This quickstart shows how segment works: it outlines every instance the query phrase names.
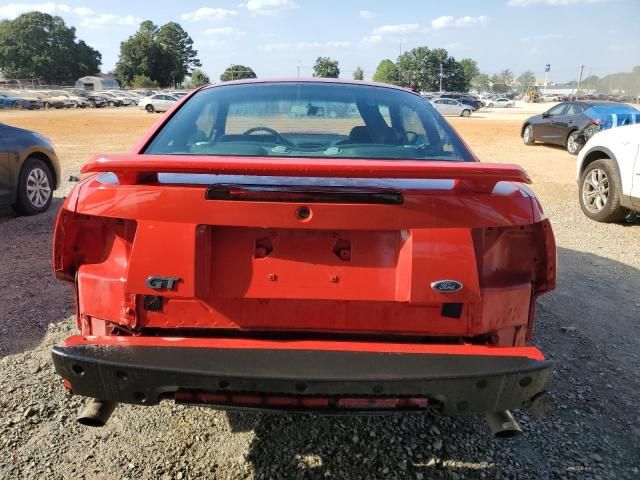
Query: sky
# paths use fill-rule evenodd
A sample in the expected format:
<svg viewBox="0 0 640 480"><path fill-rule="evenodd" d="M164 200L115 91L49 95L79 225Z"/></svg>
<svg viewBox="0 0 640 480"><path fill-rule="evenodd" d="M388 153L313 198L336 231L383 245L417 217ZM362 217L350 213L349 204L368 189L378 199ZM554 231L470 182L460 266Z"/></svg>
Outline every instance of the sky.
<svg viewBox="0 0 640 480"><path fill-rule="evenodd" d="M222 0L210 2L199 0L163 1L147 2L130 0L90 1L63 0L65 2L22 1L0 4L0 19L11 19L24 12L37 10L61 16L67 24L77 28L77 36L102 53L104 73L113 69L117 61L120 43L136 31L141 21L149 19L159 25L171 21L179 22L193 39L205 71L215 80L226 67L233 63L251 66L260 77L312 76L312 65L318 56L328 56L338 60L342 78L351 78L356 67L361 67L369 80L381 58L396 59L400 52L419 46L447 49L456 59L471 58L477 61L482 72L492 74L508 67L517 75L528 69L543 79L545 64L552 64L548 79L559 82L575 79L581 64L585 66L585 74L603 75L628 70L640 63L640 37L637 33L640 16L640 0L367 0Z"/></svg>

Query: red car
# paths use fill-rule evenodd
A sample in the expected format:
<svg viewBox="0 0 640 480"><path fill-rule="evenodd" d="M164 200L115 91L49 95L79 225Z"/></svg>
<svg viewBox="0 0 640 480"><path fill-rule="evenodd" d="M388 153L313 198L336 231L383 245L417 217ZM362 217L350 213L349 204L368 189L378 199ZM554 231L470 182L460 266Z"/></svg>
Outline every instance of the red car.
<svg viewBox="0 0 640 480"><path fill-rule="evenodd" d="M82 168L85 176L68 197L56 223L53 258L55 274L75 287L78 333L53 350L54 364L68 390L97 399L80 418L85 424L103 425L118 402L152 406L164 399L222 407L360 413L437 409L445 414L484 412L498 434L513 435L518 429L508 411L542 404L553 367L530 343L534 327L536 298L555 287L555 245L551 227L520 166L480 163L443 118L417 93L387 85L313 79L229 82L198 89L170 109L128 155L98 155Z"/></svg>

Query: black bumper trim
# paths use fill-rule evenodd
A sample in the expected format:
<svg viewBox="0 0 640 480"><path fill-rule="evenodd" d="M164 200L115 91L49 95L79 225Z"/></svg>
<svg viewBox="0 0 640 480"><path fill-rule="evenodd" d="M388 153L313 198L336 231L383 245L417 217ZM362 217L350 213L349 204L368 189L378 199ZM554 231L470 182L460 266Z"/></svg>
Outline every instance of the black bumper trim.
<svg viewBox="0 0 640 480"><path fill-rule="evenodd" d="M53 347L53 358L56 370L62 377L70 381L75 394L125 403L152 405L180 390L219 391L265 395L294 395L336 397L427 397L446 414L497 411L527 407L532 399L544 392L552 374L551 363L523 357L419 354L306 350L229 349L169 347L129 347L82 345L67 347Z"/></svg>

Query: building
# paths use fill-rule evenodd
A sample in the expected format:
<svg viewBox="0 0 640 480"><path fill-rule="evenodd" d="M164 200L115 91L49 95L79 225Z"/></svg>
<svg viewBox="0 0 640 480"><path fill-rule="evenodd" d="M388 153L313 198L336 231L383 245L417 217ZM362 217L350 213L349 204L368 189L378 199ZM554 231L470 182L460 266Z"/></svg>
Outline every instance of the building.
<svg viewBox="0 0 640 480"><path fill-rule="evenodd" d="M76 81L76 88L82 88L91 91L111 90L120 88L118 81L114 78L110 76L86 76L81 78Z"/></svg>

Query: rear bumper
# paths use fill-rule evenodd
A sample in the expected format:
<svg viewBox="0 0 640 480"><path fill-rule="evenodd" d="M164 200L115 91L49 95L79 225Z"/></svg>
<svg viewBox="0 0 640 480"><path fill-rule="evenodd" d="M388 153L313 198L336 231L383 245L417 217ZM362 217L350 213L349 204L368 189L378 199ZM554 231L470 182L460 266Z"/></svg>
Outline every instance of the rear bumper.
<svg viewBox="0 0 640 480"><path fill-rule="evenodd" d="M56 370L68 383L75 394L126 403L153 405L163 398L210 403L225 407L296 409L332 411L344 401L360 410L370 410L368 402L372 399L399 399L404 407L436 407L445 414L498 411L528 407L536 397L544 394L552 372L551 364L533 347L506 348L502 347L363 343L359 342L310 342L256 341L237 339L177 339L141 337L70 337L64 346L54 347L53 358ZM390 400L390 407L399 405Z"/></svg>

